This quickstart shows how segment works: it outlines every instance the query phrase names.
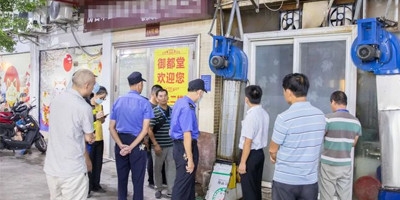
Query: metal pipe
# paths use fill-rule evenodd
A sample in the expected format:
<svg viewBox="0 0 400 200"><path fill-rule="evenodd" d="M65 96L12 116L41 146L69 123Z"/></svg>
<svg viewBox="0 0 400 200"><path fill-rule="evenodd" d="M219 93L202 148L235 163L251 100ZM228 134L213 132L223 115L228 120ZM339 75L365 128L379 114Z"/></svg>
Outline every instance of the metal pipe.
<svg viewBox="0 0 400 200"><path fill-rule="evenodd" d="M395 8L394 17L394 21L398 21L397 22L399 21L398 15L399 11L399 0L395 0Z"/></svg>
<svg viewBox="0 0 400 200"><path fill-rule="evenodd" d="M387 20L388 18L389 9L392 3L392 0L388 0L385 12L385 15L384 15Z"/></svg>
<svg viewBox="0 0 400 200"><path fill-rule="evenodd" d="M242 41L243 37L243 29L241 17L240 8L238 4L237 3L235 8L236 12L239 31L240 39L238 40Z"/></svg>
<svg viewBox="0 0 400 200"><path fill-rule="evenodd" d="M234 0L233 3L233 5L231 11L229 20L228 24L228 28L225 36L227 37L231 36L229 34L231 33L232 25L235 12L236 9L235 9L237 5L237 0Z"/></svg>
<svg viewBox="0 0 400 200"><path fill-rule="evenodd" d="M256 0L250 0L253 5L255 8L256 13L259 13L259 0L257 0L257 4L255 1Z"/></svg>
<svg viewBox="0 0 400 200"><path fill-rule="evenodd" d="M367 0L363 0L363 14L362 18L367 18Z"/></svg>
<svg viewBox="0 0 400 200"><path fill-rule="evenodd" d="M220 35L224 35L224 17L222 8L220 6L220 12L219 10L220 18Z"/></svg>
<svg viewBox="0 0 400 200"><path fill-rule="evenodd" d="M209 35L213 36L213 34L211 33L216 20L217 15L219 8L220 10L219 4L220 6L220 1L222 0L219 0L218 3L218 5L216 7L213 18L210 29L208 33Z"/></svg>

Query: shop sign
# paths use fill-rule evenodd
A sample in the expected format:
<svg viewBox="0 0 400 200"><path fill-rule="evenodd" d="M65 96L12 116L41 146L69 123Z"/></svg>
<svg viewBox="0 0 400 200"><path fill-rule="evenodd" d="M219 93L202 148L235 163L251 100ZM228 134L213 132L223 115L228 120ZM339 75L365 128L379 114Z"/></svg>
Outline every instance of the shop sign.
<svg viewBox="0 0 400 200"><path fill-rule="evenodd" d="M104 30L123 29L136 27L154 23L167 22L167 23L191 21L212 18L213 6L212 1L206 0L155 0L125 1L112 1L112 3L108 3L108 1L97 1L85 0L84 31L85 32L100 30Z"/></svg>
<svg viewBox="0 0 400 200"><path fill-rule="evenodd" d="M180 48L162 48L154 50L154 84L158 84L168 91L169 97L168 104L173 105L176 101L178 99L186 95L188 86L189 66L189 47L182 47Z"/></svg>

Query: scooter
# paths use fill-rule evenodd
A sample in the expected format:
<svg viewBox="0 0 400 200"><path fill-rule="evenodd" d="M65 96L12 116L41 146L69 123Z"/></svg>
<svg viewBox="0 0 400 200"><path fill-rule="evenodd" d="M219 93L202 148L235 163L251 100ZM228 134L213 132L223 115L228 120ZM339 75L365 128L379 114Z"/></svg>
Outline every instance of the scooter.
<svg viewBox="0 0 400 200"><path fill-rule="evenodd" d="M47 144L40 130L37 120L32 117L29 113L35 106L30 106L22 102L19 102L11 108L11 112L0 112L0 149L17 150L30 149L33 144L35 144L35 146L40 152L45 153L47 149ZM20 132L23 140L16 140L14 136L16 135L16 130Z"/></svg>

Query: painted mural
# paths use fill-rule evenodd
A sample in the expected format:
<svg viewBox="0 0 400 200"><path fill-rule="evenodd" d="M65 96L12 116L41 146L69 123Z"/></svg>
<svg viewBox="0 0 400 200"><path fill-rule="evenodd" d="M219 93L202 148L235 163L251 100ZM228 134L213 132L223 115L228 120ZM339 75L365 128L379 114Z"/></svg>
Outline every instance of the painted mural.
<svg viewBox="0 0 400 200"><path fill-rule="evenodd" d="M30 57L30 53L21 53L23 54L4 55L0 57L0 111L8 110L11 107L18 101L22 101L29 102L31 98L30 89L31 76ZM26 98L20 98L20 96L26 96Z"/></svg>
<svg viewBox="0 0 400 200"><path fill-rule="evenodd" d="M97 82L101 82L102 77L101 46L92 46L90 47L84 47L86 52L96 56L91 56L82 51L80 48L72 48L55 50L43 51L40 52L40 114L40 128L44 131L48 131L49 125L49 116L51 103L52 99L63 92L69 87L71 86L71 79L74 72L83 68L91 70L97 77Z"/></svg>

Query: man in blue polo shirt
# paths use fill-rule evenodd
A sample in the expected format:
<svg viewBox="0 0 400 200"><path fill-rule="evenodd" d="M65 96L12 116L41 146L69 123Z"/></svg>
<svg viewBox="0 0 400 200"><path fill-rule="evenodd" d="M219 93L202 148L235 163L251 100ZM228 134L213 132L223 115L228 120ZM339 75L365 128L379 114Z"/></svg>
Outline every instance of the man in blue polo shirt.
<svg viewBox="0 0 400 200"><path fill-rule="evenodd" d="M196 102L200 101L206 91L205 88L203 79L196 79L189 82L188 93L186 96L177 100L172 110L170 126L170 137L174 140L173 149L173 155L176 166L176 177L172 193L172 200L190 200L195 199L195 176L198 163L199 155L197 144L197 139L199 135L199 132L196 114Z"/></svg>
<svg viewBox="0 0 400 200"><path fill-rule="evenodd" d="M130 92L127 94L118 98L113 105L110 116L110 125L109 127L111 135L115 142L115 154L118 182L118 200L127 200L127 187L130 170L132 174L132 181L134 188L134 194L133 199L138 200L143 200L144 197L143 190L144 179L146 166L147 154L145 150L145 145L141 142L146 135L149 128L150 120L154 115L150 104L148 100L140 95L143 89L143 81L146 81L140 72L133 72L128 76L128 80L130 88Z"/></svg>
<svg viewBox="0 0 400 200"><path fill-rule="evenodd" d="M322 143L325 132L325 117L323 112L309 103L306 98L309 87L309 80L304 74L294 73L285 76L282 82L284 98L291 105L288 109L277 116L274 127L269 149L271 162L275 164L275 168L272 186L272 200L298 200L302 199L313 200L317 200L318 194L318 167Z"/></svg>

